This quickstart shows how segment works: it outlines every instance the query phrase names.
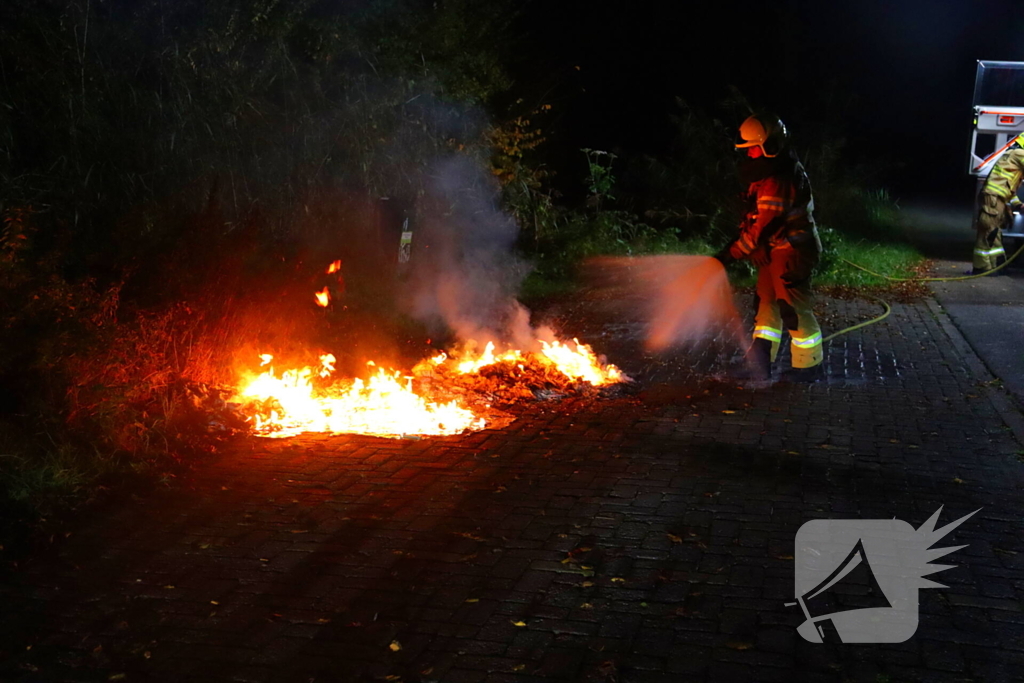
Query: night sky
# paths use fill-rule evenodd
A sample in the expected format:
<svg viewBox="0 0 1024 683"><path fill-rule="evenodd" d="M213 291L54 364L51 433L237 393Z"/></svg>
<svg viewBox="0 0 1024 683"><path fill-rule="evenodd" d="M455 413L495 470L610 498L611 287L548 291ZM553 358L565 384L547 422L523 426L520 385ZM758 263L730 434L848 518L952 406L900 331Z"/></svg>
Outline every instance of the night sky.
<svg viewBox="0 0 1024 683"><path fill-rule="evenodd" d="M785 0L774 2L657 2L643 0L616 4L581 2L534 3L521 20L531 34L522 51L517 85L531 97L555 104L555 130L564 150L592 147L631 153L656 153L666 145L676 96L717 116L728 116L721 104L734 84L754 106L776 111L790 127L799 146L801 126L826 122L846 136L849 160L884 166L883 181L900 196L962 199L971 195L973 184L965 173L976 60L1024 60L1024 4L1018 0L863 0L844 3Z"/></svg>

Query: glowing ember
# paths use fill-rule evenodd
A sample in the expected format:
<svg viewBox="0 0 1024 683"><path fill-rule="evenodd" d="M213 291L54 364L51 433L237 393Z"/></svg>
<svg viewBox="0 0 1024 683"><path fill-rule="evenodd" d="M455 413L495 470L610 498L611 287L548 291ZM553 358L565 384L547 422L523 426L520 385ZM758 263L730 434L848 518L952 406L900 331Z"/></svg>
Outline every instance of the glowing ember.
<svg viewBox="0 0 1024 683"><path fill-rule="evenodd" d="M321 307L327 307L330 301L330 296L329 292L328 287L325 286L322 291L318 292L314 294L317 305Z"/></svg>
<svg viewBox="0 0 1024 683"><path fill-rule="evenodd" d="M328 377L334 370L335 356L328 354L321 357L321 369L316 371L309 367L287 371L278 376L272 367L250 381L238 393L243 400L263 402L268 408L265 413L253 416L253 431L260 436L286 437L308 432L355 433L383 436L422 435L447 435L460 433L466 429L477 430L485 427L485 421L453 401L443 404L430 402L413 392L410 378L404 378L400 373L381 368L365 382L360 379L341 385L333 385L319 390L313 386L313 376ZM264 353L264 367L273 358Z"/></svg>
<svg viewBox="0 0 1024 683"><path fill-rule="evenodd" d="M339 271L341 267L341 260L334 260L328 267L326 273L328 274L332 274Z"/></svg>

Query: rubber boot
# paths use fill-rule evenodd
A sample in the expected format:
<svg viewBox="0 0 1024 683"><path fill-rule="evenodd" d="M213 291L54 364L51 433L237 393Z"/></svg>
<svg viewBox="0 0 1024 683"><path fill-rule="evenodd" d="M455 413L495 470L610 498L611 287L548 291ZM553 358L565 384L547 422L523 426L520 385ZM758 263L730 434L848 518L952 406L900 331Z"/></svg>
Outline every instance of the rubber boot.
<svg viewBox="0 0 1024 683"><path fill-rule="evenodd" d="M762 338L756 338L746 353L746 369L745 378L754 381L767 381L771 379L771 359L772 343L770 340Z"/></svg>
<svg viewBox="0 0 1024 683"><path fill-rule="evenodd" d="M781 381L799 384L811 384L827 380L823 364L819 364L809 368L791 368L782 375Z"/></svg>

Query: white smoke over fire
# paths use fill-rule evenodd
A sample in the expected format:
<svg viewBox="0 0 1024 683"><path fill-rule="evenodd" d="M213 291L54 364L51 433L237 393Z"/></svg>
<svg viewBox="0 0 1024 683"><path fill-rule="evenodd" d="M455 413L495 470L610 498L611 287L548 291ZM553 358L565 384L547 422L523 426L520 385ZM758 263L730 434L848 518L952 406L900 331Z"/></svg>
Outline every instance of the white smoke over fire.
<svg viewBox="0 0 1024 683"><path fill-rule="evenodd" d="M529 312L516 300L516 292L530 267L514 253L519 229L514 220L498 208L499 189L492 176L471 158L454 156L437 163L428 177L424 196L419 200L409 282L409 313L432 327L442 322L462 340L497 340L509 342L520 348L533 347L537 336L530 327Z"/></svg>

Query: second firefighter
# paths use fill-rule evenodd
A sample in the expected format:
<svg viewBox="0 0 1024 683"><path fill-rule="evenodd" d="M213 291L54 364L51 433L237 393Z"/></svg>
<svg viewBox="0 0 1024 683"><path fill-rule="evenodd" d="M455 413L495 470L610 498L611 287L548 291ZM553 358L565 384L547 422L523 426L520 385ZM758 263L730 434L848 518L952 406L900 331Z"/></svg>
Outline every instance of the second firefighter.
<svg viewBox="0 0 1024 683"><path fill-rule="evenodd" d="M973 274L982 274L993 270L1005 262L1006 256L1002 241L1002 230L1012 219L1012 210L1017 209L1022 205L1016 194L1024 177L1024 132L1012 140L1005 151L994 164L979 195L976 223L977 235L973 256Z"/></svg>

